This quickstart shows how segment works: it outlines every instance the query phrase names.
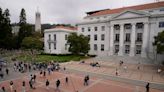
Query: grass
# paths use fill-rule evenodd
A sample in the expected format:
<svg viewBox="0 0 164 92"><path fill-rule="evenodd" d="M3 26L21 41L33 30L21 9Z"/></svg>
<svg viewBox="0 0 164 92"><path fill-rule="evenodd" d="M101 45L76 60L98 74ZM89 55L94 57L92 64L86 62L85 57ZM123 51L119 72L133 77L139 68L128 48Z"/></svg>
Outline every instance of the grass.
<svg viewBox="0 0 164 92"><path fill-rule="evenodd" d="M38 55L34 56L26 55L27 56L23 55L21 55L15 58L18 60L23 61L29 62L28 61L43 62L48 62L53 60L54 61L63 62L67 62L73 60L74 61L78 61L82 59L89 58L89 57L82 56L78 55Z"/></svg>

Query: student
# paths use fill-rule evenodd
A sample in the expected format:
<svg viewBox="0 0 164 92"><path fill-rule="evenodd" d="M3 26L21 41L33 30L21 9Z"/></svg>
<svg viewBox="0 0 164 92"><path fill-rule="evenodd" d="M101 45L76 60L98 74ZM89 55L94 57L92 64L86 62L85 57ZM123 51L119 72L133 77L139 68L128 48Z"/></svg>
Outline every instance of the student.
<svg viewBox="0 0 164 92"><path fill-rule="evenodd" d="M35 89L33 86L32 80L30 80L29 83L31 89Z"/></svg>
<svg viewBox="0 0 164 92"><path fill-rule="evenodd" d="M60 85L60 81L59 78L56 82L56 88L58 89Z"/></svg>
<svg viewBox="0 0 164 92"><path fill-rule="evenodd" d="M35 83L36 77L35 73L33 76L34 83Z"/></svg>
<svg viewBox="0 0 164 92"><path fill-rule="evenodd" d="M46 85L46 89L48 89L49 83L48 79L47 78Z"/></svg>
<svg viewBox="0 0 164 92"><path fill-rule="evenodd" d="M6 69L6 73L8 76L9 72L9 69L7 67Z"/></svg>
<svg viewBox="0 0 164 92"><path fill-rule="evenodd" d="M46 77L46 71L44 71L43 74L44 77Z"/></svg>
<svg viewBox="0 0 164 92"><path fill-rule="evenodd" d="M23 81L22 84L22 92L26 92L25 87L25 81Z"/></svg>
<svg viewBox="0 0 164 92"><path fill-rule="evenodd" d="M2 92L6 92L4 85L1 89L2 89Z"/></svg>
<svg viewBox="0 0 164 92"><path fill-rule="evenodd" d="M65 83L69 84L68 83L68 77L65 78Z"/></svg>
<svg viewBox="0 0 164 92"><path fill-rule="evenodd" d="M11 92L13 91L13 81L10 81L10 88Z"/></svg>
<svg viewBox="0 0 164 92"><path fill-rule="evenodd" d="M88 86L89 82L89 75L87 75L86 78L86 83Z"/></svg>
<svg viewBox="0 0 164 92"><path fill-rule="evenodd" d="M149 92L149 83L147 83L146 88L146 92Z"/></svg>

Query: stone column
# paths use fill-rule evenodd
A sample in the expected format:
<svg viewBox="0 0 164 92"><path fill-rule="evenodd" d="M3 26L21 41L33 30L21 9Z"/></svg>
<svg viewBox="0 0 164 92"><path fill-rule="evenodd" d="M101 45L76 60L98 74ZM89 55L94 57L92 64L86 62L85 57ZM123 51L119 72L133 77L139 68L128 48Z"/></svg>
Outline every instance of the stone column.
<svg viewBox="0 0 164 92"><path fill-rule="evenodd" d="M147 57L147 52L146 52L148 41L148 37L149 31L148 33L149 29L149 23L147 21L145 24L144 22L144 27L143 38L142 49L141 53L141 57Z"/></svg>
<svg viewBox="0 0 164 92"><path fill-rule="evenodd" d="M130 48L130 52L129 56L135 56L135 39L136 27L136 23L132 23L132 27L131 36L131 41Z"/></svg>
<svg viewBox="0 0 164 92"><path fill-rule="evenodd" d="M123 50L124 46L124 24L120 24L120 32L119 45L119 51L118 55L120 56L124 56L123 55L124 51L123 53L124 48Z"/></svg>
<svg viewBox="0 0 164 92"><path fill-rule="evenodd" d="M114 49L113 45L114 47L114 25L110 25L110 55L113 55L114 50L112 49Z"/></svg>

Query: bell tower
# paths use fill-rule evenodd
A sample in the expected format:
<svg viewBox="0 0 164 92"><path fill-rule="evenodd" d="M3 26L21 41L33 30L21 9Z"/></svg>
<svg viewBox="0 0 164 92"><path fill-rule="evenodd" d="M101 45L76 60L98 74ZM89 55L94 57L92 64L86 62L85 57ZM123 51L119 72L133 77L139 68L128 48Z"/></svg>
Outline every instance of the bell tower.
<svg viewBox="0 0 164 92"><path fill-rule="evenodd" d="M41 32L41 15L39 11L38 6L37 9L35 21L35 31L37 31Z"/></svg>

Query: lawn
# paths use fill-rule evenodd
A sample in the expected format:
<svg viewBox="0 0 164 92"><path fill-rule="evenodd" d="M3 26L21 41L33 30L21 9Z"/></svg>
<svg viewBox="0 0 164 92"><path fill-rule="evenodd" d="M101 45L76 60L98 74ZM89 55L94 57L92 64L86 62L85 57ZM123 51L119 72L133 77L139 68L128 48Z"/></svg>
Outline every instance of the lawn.
<svg viewBox="0 0 164 92"><path fill-rule="evenodd" d="M88 57L76 55L38 55L34 56L26 55L21 55L15 58L18 60L28 62L32 61L39 62L48 62L53 60L54 61L63 62L67 62L72 60L75 61L80 61L82 59L90 58Z"/></svg>

